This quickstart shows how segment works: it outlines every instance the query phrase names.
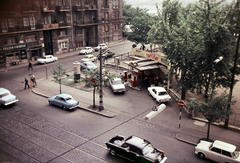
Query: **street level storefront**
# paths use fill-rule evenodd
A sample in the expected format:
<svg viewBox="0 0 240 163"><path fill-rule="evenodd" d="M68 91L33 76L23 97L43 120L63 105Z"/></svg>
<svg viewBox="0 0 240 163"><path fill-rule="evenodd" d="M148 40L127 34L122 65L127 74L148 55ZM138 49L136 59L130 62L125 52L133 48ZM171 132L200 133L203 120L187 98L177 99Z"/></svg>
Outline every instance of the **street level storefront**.
<svg viewBox="0 0 240 163"><path fill-rule="evenodd" d="M18 63L23 60L27 60L27 44L17 44L19 45L15 45L0 47L0 66L3 67L16 64L20 64Z"/></svg>
<svg viewBox="0 0 240 163"><path fill-rule="evenodd" d="M131 69L131 71L137 70L137 77L143 79L143 80L148 82L150 86L151 85L153 84L155 85L164 86L168 88L169 88L170 80L167 79L170 79L169 74L170 66L170 62L165 59L164 54L158 53L153 53L142 50L136 48L132 48L131 53L131 61L125 61L124 63L128 65Z"/></svg>

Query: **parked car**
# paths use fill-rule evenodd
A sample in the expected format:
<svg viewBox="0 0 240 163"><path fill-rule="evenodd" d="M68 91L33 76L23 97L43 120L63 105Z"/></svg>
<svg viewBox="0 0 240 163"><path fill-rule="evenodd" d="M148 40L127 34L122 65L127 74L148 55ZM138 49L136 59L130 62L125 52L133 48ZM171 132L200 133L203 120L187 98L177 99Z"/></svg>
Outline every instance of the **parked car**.
<svg viewBox="0 0 240 163"><path fill-rule="evenodd" d="M171 97L166 90L162 87L157 86L155 87L148 87L148 91L149 95L150 95L155 99L157 103L168 102L172 100Z"/></svg>
<svg viewBox="0 0 240 163"><path fill-rule="evenodd" d="M81 62L85 62L89 61L93 62L97 60L97 57L93 56L95 55L90 54L88 55L86 55L84 59L83 57L81 60Z"/></svg>
<svg viewBox="0 0 240 163"><path fill-rule="evenodd" d="M132 136L128 137L118 135L116 136L109 140L111 141L105 142L107 148L110 152L110 154L115 155L117 154L132 161L134 161L138 163L164 163L167 159L167 158L164 152L158 149L154 148L150 142L144 139L140 138L136 136Z"/></svg>
<svg viewBox="0 0 240 163"><path fill-rule="evenodd" d="M94 49L90 47L85 47L84 49L80 51L80 55L83 54L83 55L92 53L93 51L94 53Z"/></svg>
<svg viewBox="0 0 240 163"><path fill-rule="evenodd" d="M81 72L83 69L91 70L93 68L97 68L97 67L93 62L89 61L88 62L84 62L80 63L81 68Z"/></svg>
<svg viewBox="0 0 240 163"><path fill-rule="evenodd" d="M0 88L0 105L5 105L5 106L9 105L18 101L17 97L15 95L11 94L12 93L8 90L4 88Z"/></svg>
<svg viewBox="0 0 240 163"><path fill-rule="evenodd" d="M111 81L109 82L113 92L115 93L116 92L125 92L126 90L126 88L124 84L123 84L121 79L119 78L114 78L113 80L109 80Z"/></svg>
<svg viewBox="0 0 240 163"><path fill-rule="evenodd" d="M95 51L99 51L101 47L101 50L104 50L108 48L105 44L99 44L98 46L94 48Z"/></svg>
<svg viewBox="0 0 240 163"><path fill-rule="evenodd" d="M114 52L108 51L104 53L103 52L102 57L104 57L106 58L114 56L116 54ZM100 54L99 53L97 57L98 57L99 60L100 58Z"/></svg>
<svg viewBox="0 0 240 163"><path fill-rule="evenodd" d="M47 63L54 62L58 60L58 58L53 56L54 55L46 55L46 56L37 60L38 63L41 64Z"/></svg>
<svg viewBox="0 0 240 163"><path fill-rule="evenodd" d="M69 109L73 109L77 107L78 107L79 103L78 101L74 100L72 96L68 94L58 94L60 95L53 96L50 98L48 98L48 101L50 105L55 105L60 107L64 109L64 110Z"/></svg>
<svg viewBox="0 0 240 163"><path fill-rule="evenodd" d="M198 157L203 159L206 158L213 160L217 162L226 163L226 162L230 163L240 163L240 151L236 151L236 146L222 141L216 140L213 142L212 142L201 140L195 148L195 152L198 156Z"/></svg>

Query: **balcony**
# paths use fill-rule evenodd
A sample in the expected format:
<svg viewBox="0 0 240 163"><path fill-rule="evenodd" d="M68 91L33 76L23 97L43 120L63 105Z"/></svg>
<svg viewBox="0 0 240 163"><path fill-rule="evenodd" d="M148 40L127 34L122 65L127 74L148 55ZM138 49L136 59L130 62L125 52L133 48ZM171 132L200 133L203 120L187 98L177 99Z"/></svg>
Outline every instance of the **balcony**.
<svg viewBox="0 0 240 163"><path fill-rule="evenodd" d="M90 20L88 21L75 21L74 24L76 26L83 26L94 25L100 22L97 20Z"/></svg>
<svg viewBox="0 0 240 163"><path fill-rule="evenodd" d="M59 22L59 27L66 27L71 26L71 23Z"/></svg>
<svg viewBox="0 0 240 163"><path fill-rule="evenodd" d="M47 13L51 12L55 12L55 10L53 9L49 9L49 7L48 6L44 6L42 9L42 11Z"/></svg>
<svg viewBox="0 0 240 163"><path fill-rule="evenodd" d="M73 6L73 11L85 11L85 7L83 6Z"/></svg>
<svg viewBox="0 0 240 163"><path fill-rule="evenodd" d="M103 11L105 9L109 9L109 5L103 5L102 7Z"/></svg>
<svg viewBox="0 0 240 163"><path fill-rule="evenodd" d="M53 23L55 24L43 24L43 29L52 29L59 28L59 24L57 23Z"/></svg>
<svg viewBox="0 0 240 163"><path fill-rule="evenodd" d="M70 11L70 6L56 6L56 10L59 11Z"/></svg>

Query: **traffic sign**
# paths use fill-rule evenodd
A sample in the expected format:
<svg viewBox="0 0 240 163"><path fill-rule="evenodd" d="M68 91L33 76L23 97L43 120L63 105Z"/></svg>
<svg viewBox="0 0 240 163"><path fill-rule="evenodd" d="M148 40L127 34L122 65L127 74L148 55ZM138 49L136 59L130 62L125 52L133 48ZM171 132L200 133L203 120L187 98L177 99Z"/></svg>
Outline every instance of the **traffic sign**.
<svg viewBox="0 0 240 163"><path fill-rule="evenodd" d="M44 63L44 66L47 67L47 65L48 64Z"/></svg>
<svg viewBox="0 0 240 163"><path fill-rule="evenodd" d="M183 107L185 105L183 101L180 100L178 103L179 108L180 107Z"/></svg>

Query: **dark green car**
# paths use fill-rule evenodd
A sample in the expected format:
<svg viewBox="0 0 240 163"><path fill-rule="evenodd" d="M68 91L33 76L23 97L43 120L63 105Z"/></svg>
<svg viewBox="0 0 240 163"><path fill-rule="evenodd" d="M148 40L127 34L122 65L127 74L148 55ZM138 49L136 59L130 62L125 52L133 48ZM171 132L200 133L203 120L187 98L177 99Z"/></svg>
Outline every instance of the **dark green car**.
<svg viewBox="0 0 240 163"><path fill-rule="evenodd" d="M108 51L102 54L103 59L104 57L107 58L111 57L115 55L115 53L110 51ZM99 60L100 58L100 54L96 57L98 57Z"/></svg>

